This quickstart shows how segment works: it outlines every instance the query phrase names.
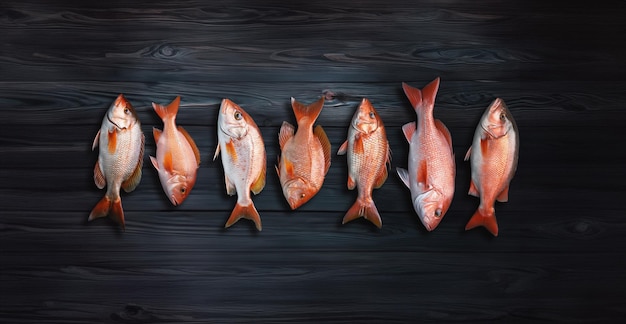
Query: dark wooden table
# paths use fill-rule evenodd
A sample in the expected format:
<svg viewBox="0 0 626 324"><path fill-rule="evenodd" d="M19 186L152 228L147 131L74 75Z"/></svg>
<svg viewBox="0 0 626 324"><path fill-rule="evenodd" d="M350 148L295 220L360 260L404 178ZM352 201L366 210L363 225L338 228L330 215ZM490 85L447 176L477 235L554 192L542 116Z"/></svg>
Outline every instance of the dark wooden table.
<svg viewBox="0 0 626 324"><path fill-rule="evenodd" d="M626 27L622 2L552 5L545 1L229 1L205 2L50 1L2 1L0 15L0 323L81 323L384 322L474 322L507 321L611 322L626 318L626 208L625 91L626 51L622 43ZM363 219L341 226L341 218L357 196L346 188L347 169L345 157L334 155L324 186L316 197L296 212L289 210L273 168L279 152L277 134L282 121L295 122L288 98L309 102L330 91L336 95L325 106L318 121L326 129L335 153L347 135L348 122L362 97L369 98L385 122L393 153L393 173L374 197L384 222L380 231ZM403 81L419 88L438 76L442 79L434 113L451 130L457 167L456 193L450 210L435 232L426 232L412 209L409 193L395 174L395 167L406 167L408 148L400 127L416 118L400 87ZM494 239L483 228L465 232L463 227L479 203L469 195L469 163L462 161L482 111L497 97L503 98L516 118L521 136L520 165L511 185L509 202L496 204L500 236ZM137 190L122 197L128 223L124 233L108 218L86 223L89 211L104 193L93 184L92 171L97 155L90 146L108 107L119 93L123 93L137 109L147 139L143 178ZM211 161L216 145L217 110L222 97L239 103L259 124L267 147L268 173L266 188L254 200L263 220L263 232L256 232L251 222L245 220L226 230L222 228L237 199L226 195L221 161ZM162 125L149 103L167 103L179 94L183 98L177 121L197 140L202 159L197 184L184 205L175 208L167 201L147 156L156 152L151 129Z"/></svg>

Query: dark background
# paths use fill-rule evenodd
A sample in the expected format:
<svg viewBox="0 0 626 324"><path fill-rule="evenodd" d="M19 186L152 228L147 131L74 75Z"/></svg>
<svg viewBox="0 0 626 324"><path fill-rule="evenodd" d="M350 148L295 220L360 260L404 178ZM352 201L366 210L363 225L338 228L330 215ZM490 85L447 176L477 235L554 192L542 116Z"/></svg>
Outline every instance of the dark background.
<svg viewBox="0 0 626 324"><path fill-rule="evenodd" d="M363 322L472 322L507 321L611 322L626 318L625 123L626 51L623 44L626 27L622 2L569 2L566 7L544 1L202 1L136 2L116 1L2 1L0 11L0 323L48 323ZM277 132L283 120L295 122L289 103L290 96L307 103L316 100L327 90L338 95L327 102L317 122L325 127L335 153L345 139L350 118L363 96L369 98L384 120L393 152L393 171L384 186L373 194L384 223L380 231L363 219L341 226L341 219L357 196L346 188L346 157L334 155L323 189L307 204L293 213L282 196L273 166L278 152ZM420 88L439 75L442 79L434 113L451 130L457 166L456 193L450 209L435 232L426 232L412 209L409 192L395 175L395 167L406 167L408 147L400 126L417 118L401 90L401 81ZM469 163L462 161L482 112L496 96L504 99L518 123L521 140L519 167L511 185L509 202L495 205L501 235L494 239L483 228L465 232L463 227L480 202L469 195ZM90 146L108 107L120 92L124 94L138 111L146 137L144 176L136 191L122 196L127 222L125 233L108 218L86 223L88 213L105 192L94 187L92 172L97 155ZM268 173L266 189L253 198L264 222L260 234L245 220L224 231L223 226L237 198L226 196L221 161L211 161L216 145L217 108L223 97L239 103L259 124L267 147ZM192 134L203 156L198 180L188 200L180 207L170 206L147 156L155 152L152 126L163 127L149 103L169 103L177 94L183 97L177 121Z"/></svg>

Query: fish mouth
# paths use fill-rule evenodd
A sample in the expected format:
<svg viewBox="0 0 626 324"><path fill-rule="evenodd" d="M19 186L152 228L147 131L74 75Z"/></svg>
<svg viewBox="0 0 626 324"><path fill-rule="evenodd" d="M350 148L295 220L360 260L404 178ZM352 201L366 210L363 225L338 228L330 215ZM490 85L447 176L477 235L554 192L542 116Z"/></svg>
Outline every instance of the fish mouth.
<svg viewBox="0 0 626 324"><path fill-rule="evenodd" d="M175 206L178 206L179 204L176 198L174 197L176 196L171 196L170 199L171 203Z"/></svg>

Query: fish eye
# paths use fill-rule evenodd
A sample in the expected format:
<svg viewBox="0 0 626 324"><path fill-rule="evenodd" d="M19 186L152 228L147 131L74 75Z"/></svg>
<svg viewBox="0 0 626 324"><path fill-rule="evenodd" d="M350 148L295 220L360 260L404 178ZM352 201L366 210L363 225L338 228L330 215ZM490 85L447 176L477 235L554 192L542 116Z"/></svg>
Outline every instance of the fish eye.
<svg viewBox="0 0 626 324"><path fill-rule="evenodd" d="M129 114L130 112L131 111L127 108L125 108L124 111L125 114Z"/></svg>
<svg viewBox="0 0 626 324"><path fill-rule="evenodd" d="M301 199L305 198L306 194L305 196L305 193L301 193L300 196Z"/></svg>
<svg viewBox="0 0 626 324"><path fill-rule="evenodd" d="M372 119L376 118L375 117L375 113L372 111L369 112L369 117Z"/></svg>
<svg viewBox="0 0 626 324"><path fill-rule="evenodd" d="M505 113L501 113L500 116L500 120L503 121L507 118L506 117Z"/></svg>
<svg viewBox="0 0 626 324"><path fill-rule="evenodd" d="M435 217L439 218L440 216L441 218L441 210L439 209L438 208L435 212Z"/></svg>
<svg viewBox="0 0 626 324"><path fill-rule="evenodd" d="M186 187L185 189L184 187L180 189L180 191L183 195L186 191Z"/></svg>
<svg viewBox="0 0 626 324"><path fill-rule="evenodd" d="M236 120L240 120L242 119L242 115L239 111L235 111L234 116L234 117Z"/></svg>

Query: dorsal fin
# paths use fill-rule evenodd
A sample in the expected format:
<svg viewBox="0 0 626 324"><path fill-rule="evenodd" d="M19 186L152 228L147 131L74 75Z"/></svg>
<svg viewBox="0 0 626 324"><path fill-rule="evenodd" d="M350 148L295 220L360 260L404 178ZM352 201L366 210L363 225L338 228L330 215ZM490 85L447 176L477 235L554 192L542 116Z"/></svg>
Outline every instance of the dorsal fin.
<svg viewBox="0 0 626 324"><path fill-rule="evenodd" d="M314 130L314 135L317 137L321 144L323 151L325 162L325 174L327 173L330 167L331 159L331 145L328 138L321 125L317 125Z"/></svg>
<svg viewBox="0 0 626 324"><path fill-rule="evenodd" d="M193 139L190 135L182 126L178 126L177 128L186 139L190 145L193 151L198 165L200 165L201 160L200 157L200 153L198 148Z"/></svg>
<svg viewBox="0 0 626 324"><path fill-rule="evenodd" d="M250 189L255 195L260 193L264 187L266 182L266 169L265 164L264 164L259 175L255 181L252 184Z"/></svg>

